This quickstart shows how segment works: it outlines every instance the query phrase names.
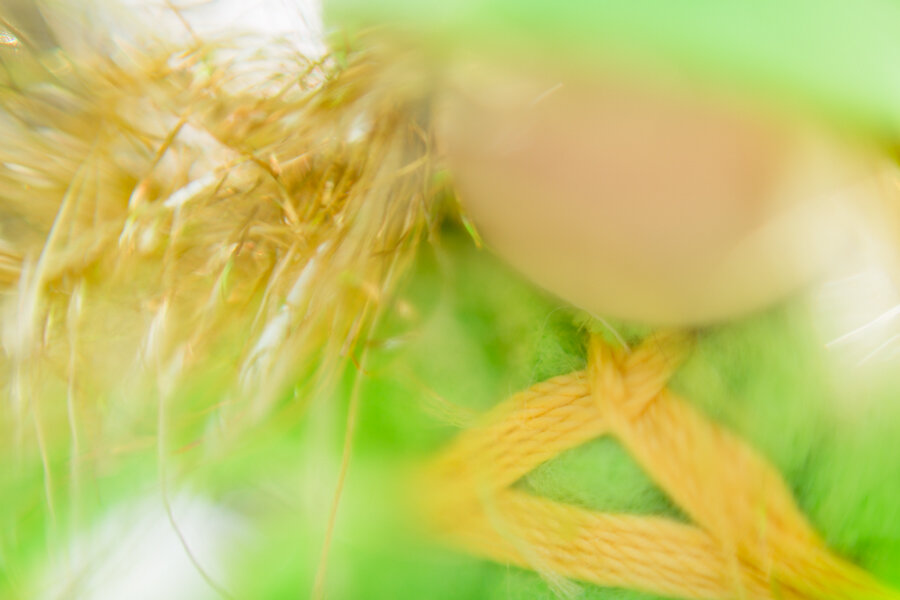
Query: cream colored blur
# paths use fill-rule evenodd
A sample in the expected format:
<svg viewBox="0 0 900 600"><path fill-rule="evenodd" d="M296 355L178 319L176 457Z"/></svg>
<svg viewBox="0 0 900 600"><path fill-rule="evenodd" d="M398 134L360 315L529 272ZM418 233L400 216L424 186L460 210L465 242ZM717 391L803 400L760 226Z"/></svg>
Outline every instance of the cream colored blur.
<svg viewBox="0 0 900 600"><path fill-rule="evenodd" d="M585 79L555 68L521 70L498 62L460 60L450 71L437 104L441 148L445 152L464 206L488 244L518 269L544 287L580 307L599 314L658 323L683 324L716 321L767 306L818 275L853 244L844 224L848 204L874 192L863 183L872 179L872 160L794 115L744 103L710 89L700 89L671 74L651 81L608 71Z"/></svg>

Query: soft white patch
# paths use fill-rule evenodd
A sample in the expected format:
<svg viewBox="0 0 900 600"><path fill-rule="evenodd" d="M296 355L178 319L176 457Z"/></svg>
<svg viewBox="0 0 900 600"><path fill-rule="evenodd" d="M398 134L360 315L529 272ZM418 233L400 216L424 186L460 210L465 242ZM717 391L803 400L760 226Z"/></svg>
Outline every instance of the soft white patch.
<svg viewBox="0 0 900 600"><path fill-rule="evenodd" d="M230 34L237 36L249 34L266 38L286 40L307 56L321 56L325 51L321 11L321 2L317 0L172 0L170 4L164 0L122 0L131 10L152 18L157 25L153 33L178 41L190 41L190 34L181 19L189 25L194 34L202 38L212 38L219 39ZM174 5L180 12L180 19L171 9Z"/></svg>
<svg viewBox="0 0 900 600"><path fill-rule="evenodd" d="M208 585L191 560L167 517L160 497L152 497L136 503L114 509L93 529L75 538L55 559L55 563L43 580L51 586L36 597L42 600L70 600L75 598L86 600L211 600L220 598L219 594ZM249 525L241 516L200 497L182 495L173 499L172 506L175 522L195 559L212 579L227 589L229 584L226 557L251 538Z"/></svg>
<svg viewBox="0 0 900 600"><path fill-rule="evenodd" d="M832 366L840 378L868 377L895 366L900 358L900 270L896 259L898 250L892 235L883 225L882 215L862 196L848 198L845 210L845 226L853 233L854 243L848 247L842 261L833 265L832 273L813 295L813 305L820 327L822 342L831 358Z"/></svg>

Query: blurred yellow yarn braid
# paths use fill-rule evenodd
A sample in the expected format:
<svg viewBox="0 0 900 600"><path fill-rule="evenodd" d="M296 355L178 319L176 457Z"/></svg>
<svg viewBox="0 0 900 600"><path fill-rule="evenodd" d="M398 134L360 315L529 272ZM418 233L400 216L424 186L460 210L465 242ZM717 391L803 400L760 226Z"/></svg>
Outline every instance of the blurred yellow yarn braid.
<svg viewBox="0 0 900 600"><path fill-rule="evenodd" d="M900 594L883 586L866 573L829 551L800 512L779 473L752 449L667 389L667 382L690 347L688 337L675 333L657 333L632 351L608 344L598 336L591 338L588 369L544 381L516 394L490 412L482 424L462 433L430 466L425 480L424 505L429 522L452 544L486 558L518 565L552 576L573 578L604 586L631 588L663 595L694 599L811 600L900 599ZM695 524L687 524L668 518L596 512L538 497L510 487L533 468L562 452L602 435L613 435Z"/></svg>

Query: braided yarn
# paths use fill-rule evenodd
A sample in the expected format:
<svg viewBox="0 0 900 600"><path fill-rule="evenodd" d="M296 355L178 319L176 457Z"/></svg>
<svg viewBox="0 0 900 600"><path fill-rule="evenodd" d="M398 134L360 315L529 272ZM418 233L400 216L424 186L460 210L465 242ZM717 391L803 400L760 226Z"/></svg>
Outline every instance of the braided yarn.
<svg viewBox="0 0 900 600"><path fill-rule="evenodd" d="M544 381L516 394L493 409L480 425L463 432L427 467L421 500L429 523L445 540L475 555L536 570L548 577L569 577L602 586L631 588L661 595L693 599L804 600L900 599L899 593L884 586L863 571L830 551L802 515L779 473L753 449L667 389L667 383L690 347L688 338L669 332L652 335L633 351L608 344L598 336L591 338L588 369ZM512 485L537 466L564 451L606 434L614 437L693 523L685 523L669 518L592 511L543 498L517 489Z"/></svg>

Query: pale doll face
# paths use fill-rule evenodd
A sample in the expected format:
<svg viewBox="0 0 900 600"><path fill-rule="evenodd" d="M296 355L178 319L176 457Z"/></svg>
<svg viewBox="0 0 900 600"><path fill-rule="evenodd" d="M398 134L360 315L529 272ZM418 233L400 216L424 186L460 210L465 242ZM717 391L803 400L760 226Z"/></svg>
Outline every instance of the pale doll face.
<svg viewBox="0 0 900 600"><path fill-rule="evenodd" d="M694 324L726 319L769 305L816 276L841 250L844 239L840 206L842 196L864 177L861 160L812 126L682 85L608 75L576 77L552 70L520 70L471 59L455 66L438 101L439 138L464 206L487 244L528 277L566 300L596 314L663 324Z"/></svg>

